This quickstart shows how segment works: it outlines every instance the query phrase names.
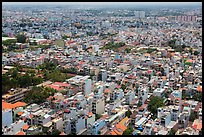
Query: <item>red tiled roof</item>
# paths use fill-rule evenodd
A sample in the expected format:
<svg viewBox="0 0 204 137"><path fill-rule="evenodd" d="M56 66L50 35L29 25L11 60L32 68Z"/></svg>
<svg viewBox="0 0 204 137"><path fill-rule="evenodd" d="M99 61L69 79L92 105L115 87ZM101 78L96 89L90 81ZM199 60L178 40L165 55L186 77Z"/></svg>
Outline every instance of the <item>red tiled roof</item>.
<svg viewBox="0 0 204 137"><path fill-rule="evenodd" d="M113 131L111 131L110 134L113 135L118 135Z"/></svg>
<svg viewBox="0 0 204 137"><path fill-rule="evenodd" d="M110 89L105 89L104 93L109 93L110 91Z"/></svg>
<svg viewBox="0 0 204 137"><path fill-rule="evenodd" d="M67 135L63 132L62 132L58 135Z"/></svg>
<svg viewBox="0 0 204 137"><path fill-rule="evenodd" d="M121 88L120 84L119 86L118 84L117 88Z"/></svg>
<svg viewBox="0 0 204 137"><path fill-rule="evenodd" d="M192 127L195 129L200 131L202 128L202 120L201 120L195 119L197 120L194 120Z"/></svg>
<svg viewBox="0 0 204 137"><path fill-rule="evenodd" d="M59 82L55 82L54 84L53 82L53 85L57 85L65 87L67 87L71 84Z"/></svg>
<svg viewBox="0 0 204 137"><path fill-rule="evenodd" d="M29 127L27 124L23 126L22 129L27 130Z"/></svg>
<svg viewBox="0 0 204 137"><path fill-rule="evenodd" d="M147 104L143 104L139 109L143 109L147 108Z"/></svg>
<svg viewBox="0 0 204 137"><path fill-rule="evenodd" d="M17 134L16 132L16 135L25 135L25 132L21 131L20 130Z"/></svg>
<svg viewBox="0 0 204 137"><path fill-rule="evenodd" d="M47 86L56 90L63 90L63 88L60 88L59 86L55 85L54 85L50 84L52 85L47 85Z"/></svg>
<svg viewBox="0 0 204 137"><path fill-rule="evenodd" d="M186 62L192 63L194 61L192 59L188 59Z"/></svg>
<svg viewBox="0 0 204 137"><path fill-rule="evenodd" d="M33 118L33 115L31 114L30 113L29 118Z"/></svg>
<svg viewBox="0 0 204 137"><path fill-rule="evenodd" d="M199 92L202 92L202 86L199 85L197 88L198 93Z"/></svg>
<svg viewBox="0 0 204 137"><path fill-rule="evenodd" d="M65 109L65 110L63 111L67 113L71 111L69 109Z"/></svg>
<svg viewBox="0 0 204 137"><path fill-rule="evenodd" d="M19 115L22 115L24 113L20 111L21 112L16 113Z"/></svg>

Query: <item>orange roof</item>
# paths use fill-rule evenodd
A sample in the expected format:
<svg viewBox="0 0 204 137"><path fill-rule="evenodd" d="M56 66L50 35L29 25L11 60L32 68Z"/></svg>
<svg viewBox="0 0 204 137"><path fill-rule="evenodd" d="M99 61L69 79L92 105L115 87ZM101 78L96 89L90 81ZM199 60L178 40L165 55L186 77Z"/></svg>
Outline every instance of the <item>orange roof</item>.
<svg viewBox="0 0 204 137"><path fill-rule="evenodd" d="M154 130L154 132L158 132L158 128L155 127Z"/></svg>
<svg viewBox="0 0 204 137"><path fill-rule="evenodd" d="M50 96L46 99L49 100L53 99L52 98L52 96Z"/></svg>
<svg viewBox="0 0 204 137"><path fill-rule="evenodd" d="M31 118L33 118L33 115L31 114L28 116Z"/></svg>
<svg viewBox="0 0 204 137"><path fill-rule="evenodd" d="M121 129L123 133L127 128L126 126L121 124L117 124L116 127L117 129Z"/></svg>
<svg viewBox="0 0 204 137"><path fill-rule="evenodd" d="M166 80L167 78L168 77L164 76L163 75L162 80Z"/></svg>
<svg viewBox="0 0 204 137"><path fill-rule="evenodd" d="M181 100L181 98L177 97L176 96L175 100Z"/></svg>
<svg viewBox="0 0 204 137"><path fill-rule="evenodd" d="M198 93L199 92L202 92L202 86L199 85L197 88Z"/></svg>
<svg viewBox="0 0 204 137"><path fill-rule="evenodd" d="M121 131L121 132L115 129L114 132L118 135L122 135L123 133L123 131Z"/></svg>
<svg viewBox="0 0 204 137"><path fill-rule="evenodd" d="M126 117L124 119L119 122L119 124L125 125L125 124L129 119L130 118Z"/></svg>
<svg viewBox="0 0 204 137"><path fill-rule="evenodd" d="M7 109L11 109L19 107L26 106L27 104L23 102L17 102L13 104L5 102L6 101L2 101L2 110Z"/></svg>
<svg viewBox="0 0 204 137"><path fill-rule="evenodd" d="M19 115L22 115L24 113L20 111L21 112L16 113Z"/></svg>
<svg viewBox="0 0 204 137"><path fill-rule="evenodd" d="M21 131L20 130L17 134L16 132L16 135L25 135L25 132Z"/></svg>
<svg viewBox="0 0 204 137"><path fill-rule="evenodd" d="M127 128L128 127L124 124L130 119L127 117L126 117L122 120L117 124L116 125L115 127L117 128L113 131L117 134L120 135L124 134L123 133Z"/></svg>
<svg viewBox="0 0 204 137"><path fill-rule="evenodd" d="M16 108L17 107L22 107L28 105L24 102L17 102L12 105Z"/></svg>
<svg viewBox="0 0 204 137"><path fill-rule="evenodd" d="M63 132L62 132L58 135L67 135Z"/></svg>
<svg viewBox="0 0 204 137"><path fill-rule="evenodd" d="M150 54L149 53L145 53L144 56L150 56Z"/></svg>
<svg viewBox="0 0 204 137"><path fill-rule="evenodd" d="M113 135L118 135L113 131L111 131L110 134Z"/></svg>
<svg viewBox="0 0 204 137"><path fill-rule="evenodd" d="M108 93L110 92L110 89L104 89L106 90L103 92Z"/></svg>
<svg viewBox="0 0 204 137"><path fill-rule="evenodd" d="M89 112L88 115L92 116L94 114L91 112Z"/></svg>
<svg viewBox="0 0 204 137"><path fill-rule="evenodd" d="M189 62L192 63L194 61L191 59L189 59L185 62Z"/></svg>
<svg viewBox="0 0 204 137"><path fill-rule="evenodd" d="M10 103L9 103L2 101L2 110L9 109L13 109L13 105Z"/></svg>
<svg viewBox="0 0 204 137"><path fill-rule="evenodd" d="M202 129L202 122L197 125L197 129L200 130Z"/></svg>
<svg viewBox="0 0 204 137"><path fill-rule="evenodd" d="M192 126L194 129L201 130L202 128L202 120L201 120L196 119L196 121L195 119Z"/></svg>
<svg viewBox="0 0 204 137"><path fill-rule="evenodd" d="M29 127L27 124L22 127L23 130L27 130Z"/></svg>

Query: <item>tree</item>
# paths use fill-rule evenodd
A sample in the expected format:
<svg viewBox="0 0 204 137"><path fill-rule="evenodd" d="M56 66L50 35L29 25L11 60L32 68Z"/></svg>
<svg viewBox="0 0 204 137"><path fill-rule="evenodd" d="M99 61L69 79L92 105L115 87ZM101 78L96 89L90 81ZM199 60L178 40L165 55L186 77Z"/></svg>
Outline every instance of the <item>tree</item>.
<svg viewBox="0 0 204 137"><path fill-rule="evenodd" d="M47 62L45 62L37 67L38 69L42 69L44 71L48 71L48 70L52 71L56 69L57 65L54 64L54 63L46 61Z"/></svg>
<svg viewBox="0 0 204 137"><path fill-rule="evenodd" d="M164 97L167 98L169 97L169 94L166 92L164 92Z"/></svg>
<svg viewBox="0 0 204 137"><path fill-rule="evenodd" d="M125 51L128 53L130 53L131 49L130 48L126 48Z"/></svg>
<svg viewBox="0 0 204 137"><path fill-rule="evenodd" d="M124 84L122 84L121 87L123 90L123 92L126 88L126 85Z"/></svg>
<svg viewBox="0 0 204 137"><path fill-rule="evenodd" d="M172 128L169 132L169 135L175 135L176 131L173 129Z"/></svg>
<svg viewBox="0 0 204 137"><path fill-rule="evenodd" d="M17 37L17 42L22 43L26 43L26 41L27 37L23 34L18 34Z"/></svg>
<svg viewBox="0 0 204 137"><path fill-rule="evenodd" d="M93 36L93 32L87 32L88 37L89 36Z"/></svg>
<svg viewBox="0 0 204 137"><path fill-rule="evenodd" d="M170 47L174 48L175 46L176 39L172 39L174 40L170 40L168 43Z"/></svg>
<svg viewBox="0 0 204 137"><path fill-rule="evenodd" d="M49 96L53 96L56 91L57 90L51 89L53 88L48 88L38 87L34 86L31 90L32 91L27 92L25 96L24 101L27 103L35 103L39 104L45 102L46 100Z"/></svg>
<svg viewBox="0 0 204 137"><path fill-rule="evenodd" d="M95 117L95 121L101 118L103 116L99 114L96 114Z"/></svg>
<svg viewBox="0 0 204 137"><path fill-rule="evenodd" d="M192 66L192 63L190 62L186 62L183 64L187 65Z"/></svg>
<svg viewBox="0 0 204 137"><path fill-rule="evenodd" d="M147 53L151 53L155 51L157 51L157 49L153 48L148 48L147 51Z"/></svg>
<svg viewBox="0 0 204 137"><path fill-rule="evenodd" d="M67 135L76 135L76 133L72 131L70 134Z"/></svg>
<svg viewBox="0 0 204 137"><path fill-rule="evenodd" d="M68 36L64 35L63 34L62 39L67 40Z"/></svg>
<svg viewBox="0 0 204 137"><path fill-rule="evenodd" d="M33 45L35 45L36 47L37 43L35 39L32 44Z"/></svg>
<svg viewBox="0 0 204 137"><path fill-rule="evenodd" d="M20 87L24 88L32 85L32 77L30 76L26 73L26 75L21 77L19 77L19 83Z"/></svg>
<svg viewBox="0 0 204 137"><path fill-rule="evenodd" d="M162 101L165 99L155 96L154 96L150 98L150 101L148 105L148 109L152 114L156 116L157 112L157 109L160 107L164 106L164 102Z"/></svg>
<svg viewBox="0 0 204 137"><path fill-rule="evenodd" d="M194 51L194 55L198 55L200 53L198 51Z"/></svg>
<svg viewBox="0 0 204 137"><path fill-rule="evenodd" d="M127 110L125 114L129 119L130 117L132 114L132 113L128 108L128 112Z"/></svg>
<svg viewBox="0 0 204 137"><path fill-rule="evenodd" d="M110 42L104 46L103 49L109 49L116 50L121 47L125 46L125 43L121 42L118 43Z"/></svg>
<svg viewBox="0 0 204 137"><path fill-rule="evenodd" d="M139 100L138 107L142 106L142 102L143 101Z"/></svg>
<svg viewBox="0 0 204 137"><path fill-rule="evenodd" d="M44 40L45 39L49 39L49 35L43 35Z"/></svg>
<svg viewBox="0 0 204 137"><path fill-rule="evenodd" d="M123 135L132 135L133 129L131 126L127 126L129 127L123 132Z"/></svg>
<svg viewBox="0 0 204 137"><path fill-rule="evenodd" d="M60 131L56 129L57 130L52 131L51 135L59 135L61 132Z"/></svg>
<svg viewBox="0 0 204 137"><path fill-rule="evenodd" d="M195 93L197 94L193 95L193 99L196 101L202 102L202 93Z"/></svg>
<svg viewBox="0 0 204 137"><path fill-rule="evenodd" d="M3 32L2 37L8 37L8 35L4 33Z"/></svg>
<svg viewBox="0 0 204 137"><path fill-rule="evenodd" d="M193 111L192 110L189 118L189 121L193 122L197 117L197 116L196 112Z"/></svg>
<svg viewBox="0 0 204 137"><path fill-rule="evenodd" d="M70 76L66 75L68 74L62 73L59 71L61 70L55 69L57 70L49 71L49 73L45 73L46 75L45 74L45 79L48 79L54 82L63 82L68 78L70 78Z"/></svg>
<svg viewBox="0 0 204 137"><path fill-rule="evenodd" d="M99 136L101 133L101 131L98 131Z"/></svg>
<svg viewBox="0 0 204 137"><path fill-rule="evenodd" d="M15 45L17 41L16 39L9 39L2 41L2 44L6 46L15 46Z"/></svg>
<svg viewBox="0 0 204 137"><path fill-rule="evenodd" d="M191 48L190 47L189 52L192 54L193 53L193 49Z"/></svg>

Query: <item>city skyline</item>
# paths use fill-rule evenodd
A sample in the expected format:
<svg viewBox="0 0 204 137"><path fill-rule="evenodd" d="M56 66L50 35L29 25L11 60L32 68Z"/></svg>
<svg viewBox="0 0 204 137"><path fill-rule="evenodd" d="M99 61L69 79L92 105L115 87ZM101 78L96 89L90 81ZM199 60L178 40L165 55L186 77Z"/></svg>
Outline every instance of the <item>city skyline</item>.
<svg viewBox="0 0 204 137"><path fill-rule="evenodd" d="M200 2L169 3L141 2L105 2L78 2L62 3L44 2L4 3L2 10L2 129L2 135L202 135L202 7Z"/></svg>
<svg viewBox="0 0 204 137"><path fill-rule="evenodd" d="M54 5L66 5L64 4L69 5L121 5L125 4L130 5L134 4L139 5L202 5L202 2L2 2L3 5L47 5L45 4Z"/></svg>

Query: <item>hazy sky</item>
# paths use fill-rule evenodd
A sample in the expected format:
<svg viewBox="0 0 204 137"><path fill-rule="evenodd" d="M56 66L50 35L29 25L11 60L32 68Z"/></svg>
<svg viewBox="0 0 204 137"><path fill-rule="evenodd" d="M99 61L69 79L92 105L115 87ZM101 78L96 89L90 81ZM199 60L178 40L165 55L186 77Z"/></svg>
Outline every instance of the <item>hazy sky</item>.
<svg viewBox="0 0 204 137"><path fill-rule="evenodd" d="M112 5L125 4L132 5L130 4L145 5L202 5L202 2L2 2L3 5L34 5L38 4L41 5L47 4L51 5L49 4L58 5L71 5L75 4L84 5Z"/></svg>

